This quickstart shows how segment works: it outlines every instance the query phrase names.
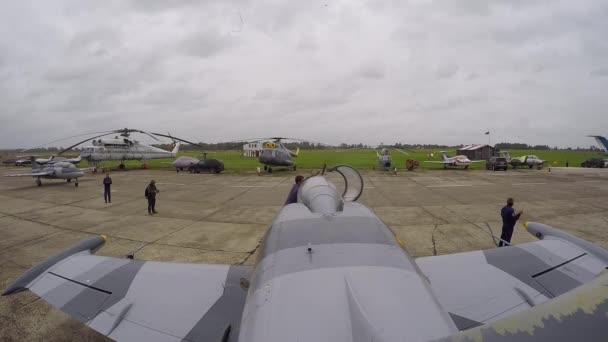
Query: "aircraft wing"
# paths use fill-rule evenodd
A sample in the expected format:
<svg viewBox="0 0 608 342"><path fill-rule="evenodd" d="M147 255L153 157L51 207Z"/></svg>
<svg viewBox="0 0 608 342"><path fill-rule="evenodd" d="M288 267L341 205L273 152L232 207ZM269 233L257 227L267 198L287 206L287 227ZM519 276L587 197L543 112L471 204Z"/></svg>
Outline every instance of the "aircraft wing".
<svg viewBox="0 0 608 342"><path fill-rule="evenodd" d="M470 161L473 163L488 162L485 160L472 160L474 161Z"/></svg>
<svg viewBox="0 0 608 342"><path fill-rule="evenodd" d="M600 276L586 284L553 300L534 307L524 312L497 321L436 340L435 342L467 342L482 341L487 342L510 341L532 341L543 342L566 341L605 341L608 334L608 324L606 324L606 314L608 310L608 272L603 272Z"/></svg>
<svg viewBox="0 0 608 342"><path fill-rule="evenodd" d="M105 237L97 236L81 242L31 268L6 289L2 295L8 295L28 289L59 309L93 329L117 341L225 341L221 338L238 336L239 326L247 292L248 282L251 266L212 265L156 262L97 256L91 254L105 244Z"/></svg>
<svg viewBox="0 0 608 342"><path fill-rule="evenodd" d="M423 161L426 163L430 163L445 164L451 164L454 162L450 161Z"/></svg>
<svg viewBox="0 0 608 342"><path fill-rule="evenodd" d="M552 227L537 223L526 223L526 229L542 240L506 247L447 255L418 258L416 262L424 274L428 277L431 287L440 303L450 315L458 328L464 330L499 321L512 315L523 313L544 303L549 304L582 285L593 281L608 265L608 251ZM603 297L606 301L603 306L608 308L608 297Z"/></svg>
<svg viewBox="0 0 608 342"><path fill-rule="evenodd" d="M45 176L50 175L50 172L38 172L36 173L29 173L17 174L13 174L5 175L5 177L18 177L31 176L35 177L36 176Z"/></svg>

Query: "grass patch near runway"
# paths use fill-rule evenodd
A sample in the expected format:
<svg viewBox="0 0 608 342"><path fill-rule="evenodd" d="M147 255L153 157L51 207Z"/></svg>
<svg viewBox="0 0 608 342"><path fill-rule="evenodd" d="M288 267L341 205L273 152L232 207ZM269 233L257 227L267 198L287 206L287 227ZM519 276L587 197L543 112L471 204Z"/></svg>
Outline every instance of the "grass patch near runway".
<svg viewBox="0 0 608 342"><path fill-rule="evenodd" d="M299 169L319 169L324 165L347 164L359 169L366 169L370 170L376 167L377 160L375 151L367 149L355 150L330 150L301 150L299 156L294 159ZM523 150L510 150L511 157L516 157L527 155L535 155L547 161L546 166L563 167L568 163L570 167L577 167L584 161L591 158L607 158L605 154L594 152L587 152L564 150L537 151ZM207 158L223 159L226 171L254 170L261 165L256 158L244 157L240 151L220 151L207 154ZM441 161L438 150L422 150L406 151L408 155L395 150L390 150L394 166L401 170L405 168L406 159L414 159L420 162L420 167L424 169L443 169L443 164L424 163L423 161L428 160L427 155L432 152L434 153L433 161ZM147 160L148 167L155 169L171 169L172 159ZM200 152L192 151L184 151L179 153L180 156L189 156L201 158ZM143 164L138 161L126 161L127 168L138 168ZM485 169L485 162L472 164L471 169ZM114 169L118 167L118 162L104 162L104 166ZM456 148L447 150L449 156L454 156L456 152ZM85 167L87 163L81 163L79 167Z"/></svg>

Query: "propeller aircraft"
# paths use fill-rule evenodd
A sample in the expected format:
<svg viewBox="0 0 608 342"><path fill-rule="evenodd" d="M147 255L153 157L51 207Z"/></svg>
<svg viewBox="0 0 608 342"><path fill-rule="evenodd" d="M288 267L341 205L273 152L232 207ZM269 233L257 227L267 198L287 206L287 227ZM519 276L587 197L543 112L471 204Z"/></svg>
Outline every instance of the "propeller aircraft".
<svg viewBox="0 0 608 342"><path fill-rule="evenodd" d="M445 151L440 151L441 156L443 161L423 161L426 163L438 163L443 164L445 170L448 167L458 167L462 166L467 170L472 163L485 162L485 160L479 160L471 161L467 156L463 155L459 155L452 157L448 156Z"/></svg>
<svg viewBox="0 0 608 342"><path fill-rule="evenodd" d="M444 342L467 341L605 341L608 334L606 315L608 311L608 253L606 249L560 230L540 223L526 222L525 229L538 240L517 245L458 253L414 258L409 255L402 240L366 206L356 202L363 189L363 180L356 170L343 165L333 169L343 176L345 187L343 194L324 174L306 178L298 190L298 202L284 206L275 217L261 241L255 266L161 262L134 259L132 252L125 259L94 254L107 243L107 236L94 236L82 241L28 269L5 289L2 295L7 296L28 290L86 326L116 341L224 341L228 342L323 341L347 342L364 341L425 341Z"/></svg>

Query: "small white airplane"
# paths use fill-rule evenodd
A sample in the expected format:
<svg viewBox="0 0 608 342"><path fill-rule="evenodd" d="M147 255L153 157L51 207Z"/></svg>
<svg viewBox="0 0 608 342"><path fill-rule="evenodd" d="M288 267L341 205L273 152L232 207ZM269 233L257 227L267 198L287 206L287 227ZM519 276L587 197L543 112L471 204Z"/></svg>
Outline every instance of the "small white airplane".
<svg viewBox="0 0 608 342"><path fill-rule="evenodd" d="M472 163L485 162L485 160L479 160L471 161L467 156L463 155L458 155L453 157L449 157L445 151L440 151L441 156L443 161L423 161L426 163L436 163L443 164L444 168L451 167L456 167L463 166L467 170Z"/></svg>

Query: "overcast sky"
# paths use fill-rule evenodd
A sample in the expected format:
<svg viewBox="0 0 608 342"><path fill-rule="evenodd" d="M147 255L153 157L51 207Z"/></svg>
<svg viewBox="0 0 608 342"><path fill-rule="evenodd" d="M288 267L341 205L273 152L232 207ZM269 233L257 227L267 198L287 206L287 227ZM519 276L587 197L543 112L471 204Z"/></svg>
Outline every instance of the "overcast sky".
<svg viewBox="0 0 608 342"><path fill-rule="evenodd" d="M277 135L299 137L329 143L433 143L442 144L487 143L486 129L491 131L492 142L508 141L565 146L590 146L594 141L587 134L608 134L608 0L514 0L316 1L156 1L76 1L0 1L0 148L30 147L71 135L127 127L175 134L189 140L214 142Z"/></svg>

